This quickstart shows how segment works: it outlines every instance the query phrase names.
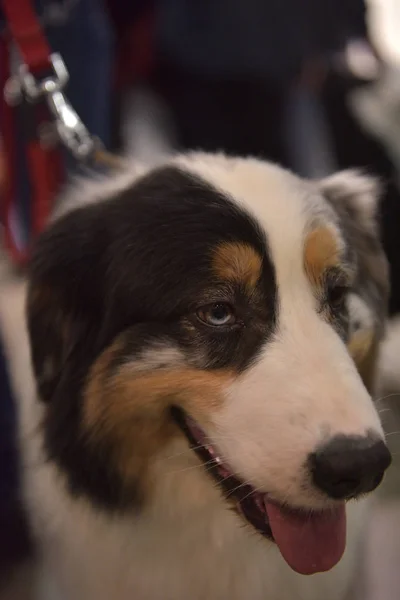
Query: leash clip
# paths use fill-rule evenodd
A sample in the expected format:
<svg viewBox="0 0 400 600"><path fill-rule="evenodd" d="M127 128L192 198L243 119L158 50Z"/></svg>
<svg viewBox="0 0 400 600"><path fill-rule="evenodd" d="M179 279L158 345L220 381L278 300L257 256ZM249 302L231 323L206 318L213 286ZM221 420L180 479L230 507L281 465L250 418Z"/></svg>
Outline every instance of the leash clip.
<svg viewBox="0 0 400 600"><path fill-rule="evenodd" d="M47 92L46 97L47 104L51 112L55 119L55 124L59 138L77 160L88 160L95 150L95 142L76 112L61 91L56 89L54 92Z"/></svg>
<svg viewBox="0 0 400 600"><path fill-rule="evenodd" d="M12 107L17 106L21 103L24 98L30 103L34 103L46 94L63 90L69 79L69 75L64 62L58 53L51 54L49 58L50 64L55 76L47 76L41 80L36 78L29 69L26 63L21 62L18 51L13 47L14 52L13 54L14 62L17 64L13 73L5 83L4 92L4 97L8 105Z"/></svg>
<svg viewBox="0 0 400 600"><path fill-rule="evenodd" d="M42 99L46 103L54 121L53 126L47 127L41 138L45 146L54 145L54 132L62 143L77 160L89 163L93 160L106 154L100 141L92 136L68 100L63 91L69 79L69 73L59 53L52 53L49 57L53 74L42 79L35 77L29 69L28 65L24 63L20 64L15 74L7 81L4 93L7 103L11 106L18 106L24 98L31 104L35 104ZM109 158L104 158L105 162L109 162Z"/></svg>
<svg viewBox="0 0 400 600"><path fill-rule="evenodd" d="M63 90L69 79L69 75L67 69L63 60L59 53L52 53L49 58L54 75L52 76L46 77L42 80L37 80L29 70L28 66L24 63L20 65L18 71L21 88L30 102L35 102L44 95L52 94Z"/></svg>
<svg viewBox="0 0 400 600"><path fill-rule="evenodd" d="M89 132L63 93L65 87L69 79L69 74L62 58L58 53L54 53L49 56L54 75L40 81L36 79L28 69L27 64L22 64L19 69L19 76L22 91L30 102L35 102L44 97L49 109L55 120L55 127L60 140L77 160L88 160L95 150L95 143Z"/></svg>

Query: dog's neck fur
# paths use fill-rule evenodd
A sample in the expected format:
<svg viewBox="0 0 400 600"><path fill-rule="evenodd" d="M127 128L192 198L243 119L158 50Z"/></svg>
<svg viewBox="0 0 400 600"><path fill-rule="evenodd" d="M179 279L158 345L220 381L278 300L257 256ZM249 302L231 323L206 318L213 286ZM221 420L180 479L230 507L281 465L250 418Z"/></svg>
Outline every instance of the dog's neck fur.
<svg viewBox="0 0 400 600"><path fill-rule="evenodd" d="M47 520L33 523L46 551L43 569L44 577L53 577L61 600L106 600L117 597L121 600L223 600L264 599L277 600L340 600L354 570L353 560L363 514L359 503L355 512L358 522L350 521L350 548L338 566L329 573L308 578L297 575L283 561L276 546L263 539L230 510L197 458L183 439L161 457L154 465L157 484L153 501L140 514L110 515L98 513L83 499L74 499L67 494L60 476L52 466L39 459L36 472L27 471L27 492L40 506L40 511L32 510L33 517L46 514ZM30 445L29 460L37 460L41 452L37 438L35 459ZM38 404L30 408L37 412Z"/></svg>

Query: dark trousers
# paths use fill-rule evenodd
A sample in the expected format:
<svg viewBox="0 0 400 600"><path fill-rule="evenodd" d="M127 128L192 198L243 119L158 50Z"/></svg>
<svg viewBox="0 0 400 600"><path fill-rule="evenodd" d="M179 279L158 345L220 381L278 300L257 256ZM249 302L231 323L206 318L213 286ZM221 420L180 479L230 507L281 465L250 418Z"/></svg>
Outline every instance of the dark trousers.
<svg viewBox="0 0 400 600"><path fill-rule="evenodd" d="M228 154L260 156L285 165L288 159L285 150L282 133L285 91L283 87L256 80L248 81L223 80L207 78L181 71L167 62L163 62L159 67L155 76L157 89L167 104L176 128L177 140L180 149L215 151L221 150Z"/></svg>

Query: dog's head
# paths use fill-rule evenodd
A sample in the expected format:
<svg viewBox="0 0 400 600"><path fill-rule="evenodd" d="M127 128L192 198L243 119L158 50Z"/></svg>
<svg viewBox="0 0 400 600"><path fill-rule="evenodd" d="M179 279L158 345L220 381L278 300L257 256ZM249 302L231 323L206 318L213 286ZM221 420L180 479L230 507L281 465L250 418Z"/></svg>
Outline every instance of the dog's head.
<svg viewBox="0 0 400 600"><path fill-rule="evenodd" d="M301 573L327 569L334 565L343 553L345 524L344 501L375 489L390 461L379 419L371 398L375 360L384 322L387 296L387 269L377 235L375 218L377 199L375 182L357 173L340 174L318 183L307 182L263 161L196 155L174 159L168 164L122 184L96 188L88 202L60 218L40 238L32 264L28 302L28 320L34 369L40 399L45 403L44 437L47 453L65 475L72 493L83 494L105 509L120 510L150 502L157 489L157 460L169 453L169 466L183 462L169 450L185 445L193 463L207 462L200 476L212 490L219 482L221 502L235 505L247 523L277 542L286 560Z"/></svg>

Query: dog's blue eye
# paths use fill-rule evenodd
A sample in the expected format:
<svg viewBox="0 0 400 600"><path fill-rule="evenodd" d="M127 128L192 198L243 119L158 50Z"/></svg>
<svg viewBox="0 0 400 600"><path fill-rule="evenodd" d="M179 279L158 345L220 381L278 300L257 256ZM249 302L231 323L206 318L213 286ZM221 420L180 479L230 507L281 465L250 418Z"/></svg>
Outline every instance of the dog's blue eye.
<svg viewBox="0 0 400 600"><path fill-rule="evenodd" d="M200 320L208 325L215 327L219 327L234 324L236 320L233 309L229 304L223 303L216 303L201 308L197 311L197 315Z"/></svg>

